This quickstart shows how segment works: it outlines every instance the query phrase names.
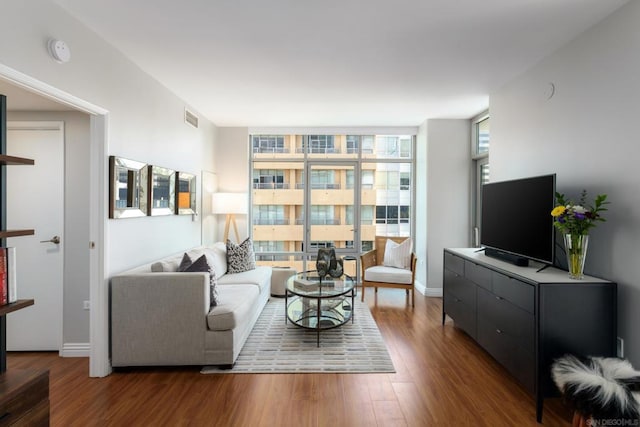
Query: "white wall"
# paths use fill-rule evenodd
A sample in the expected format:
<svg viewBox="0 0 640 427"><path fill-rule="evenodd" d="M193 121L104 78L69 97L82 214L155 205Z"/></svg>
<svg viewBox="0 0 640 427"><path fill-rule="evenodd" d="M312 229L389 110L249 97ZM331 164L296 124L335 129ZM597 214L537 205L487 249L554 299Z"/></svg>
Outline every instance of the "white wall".
<svg viewBox="0 0 640 427"><path fill-rule="evenodd" d="M183 122L185 103L148 75L119 52L56 5L46 0L22 0L3 4L0 20L0 39L13 41L0 44L0 57L3 64L109 111L109 128L108 153L199 175L202 169L213 170L213 162L206 147L214 141L214 126L200 117L201 129L194 129ZM107 256L108 274L114 273L166 254L176 252L200 243L200 221L192 222L190 216L175 217L159 217L109 221L107 232L109 242ZM66 64L58 64L47 55L46 42L51 37L62 39L70 46L72 60Z"/></svg>
<svg viewBox="0 0 640 427"><path fill-rule="evenodd" d="M0 17L0 60L1 64L109 111L109 122L107 148L108 153L200 175L203 169L215 172L211 147L215 138L215 126L200 116L200 129L193 128L183 122L185 103L116 50L56 5L46 0L18 0L3 2ZM122 220L109 220L106 229L106 273L110 275L150 260L201 244L200 220L193 222L189 216L153 217ZM58 64L49 57L45 44L50 37L62 39L70 46L72 60L66 64ZM89 156L83 155L73 161L89 163ZM89 342L87 337L77 337L79 342ZM88 194L84 201L88 205Z"/></svg>
<svg viewBox="0 0 640 427"><path fill-rule="evenodd" d="M493 181L556 172L558 191L575 198L583 188L588 190L591 198L598 193L607 193L612 203L606 215L607 222L599 224L591 235L585 271L590 274L618 282L618 333L625 341L626 355L636 366L640 366L640 334L637 327L640 323L640 245L640 199L637 194L640 182L637 172L640 149L637 124L640 108L638 101L640 97L640 39L638 29L640 18L640 2L629 3L509 84L491 94L491 173ZM544 92L550 81L556 86L555 96L547 100Z"/></svg>
<svg viewBox="0 0 640 427"><path fill-rule="evenodd" d="M419 288L428 286L427 275L427 230L428 222L427 211L428 183L427 150L427 133L428 125L426 121L419 126L416 136L415 171L415 210L416 214L415 223L415 238L414 251L418 260L416 268L416 280Z"/></svg>
<svg viewBox="0 0 640 427"><path fill-rule="evenodd" d="M433 293L429 288L437 288L441 293L443 274L443 249L447 247L469 247L470 213L471 163L470 142L470 120L432 119L426 122L427 154L427 294Z"/></svg>
<svg viewBox="0 0 640 427"><path fill-rule="evenodd" d="M215 168L217 172L217 187L219 192L243 193L248 193L250 180L249 161L249 132L247 127L220 127L218 130L217 142L214 153L215 161ZM241 241L249 236L248 221L248 216L244 215L236 215L236 222ZM225 218L223 217L218 220L217 240L222 240L224 233ZM232 240L235 240L234 233L232 228L229 235Z"/></svg>

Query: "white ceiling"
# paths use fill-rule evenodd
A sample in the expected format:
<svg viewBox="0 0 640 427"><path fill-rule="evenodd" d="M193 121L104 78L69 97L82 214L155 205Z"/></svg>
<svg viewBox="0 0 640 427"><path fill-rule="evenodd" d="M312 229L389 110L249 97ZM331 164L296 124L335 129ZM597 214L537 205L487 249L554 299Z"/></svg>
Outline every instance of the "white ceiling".
<svg viewBox="0 0 640 427"><path fill-rule="evenodd" d="M120 50L143 69L219 126L414 126L429 118L468 118L488 107L489 94L624 4L627 0L196 0L54 0Z"/></svg>

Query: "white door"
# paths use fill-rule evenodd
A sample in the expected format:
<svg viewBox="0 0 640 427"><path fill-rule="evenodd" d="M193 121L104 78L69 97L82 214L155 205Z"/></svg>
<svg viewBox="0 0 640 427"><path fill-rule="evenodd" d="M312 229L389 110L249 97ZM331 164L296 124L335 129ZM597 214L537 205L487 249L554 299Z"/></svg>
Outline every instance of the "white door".
<svg viewBox="0 0 640 427"><path fill-rule="evenodd" d="M6 246L16 246L17 276L17 295L19 299L32 298L36 301L33 306L7 315L7 350L15 351L61 350L63 305L64 185L64 122L7 122L7 154L34 159L34 166L6 166L7 182L7 229L35 229L35 235L9 238ZM59 237L59 243L50 242L55 236Z"/></svg>

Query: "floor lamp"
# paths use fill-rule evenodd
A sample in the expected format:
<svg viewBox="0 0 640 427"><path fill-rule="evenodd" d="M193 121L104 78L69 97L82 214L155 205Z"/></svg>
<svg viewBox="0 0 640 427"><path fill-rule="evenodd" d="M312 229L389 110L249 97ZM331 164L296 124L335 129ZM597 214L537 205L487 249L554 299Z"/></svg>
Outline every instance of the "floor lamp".
<svg viewBox="0 0 640 427"><path fill-rule="evenodd" d="M224 242L228 241L230 226L233 225L235 236L237 243L240 243L240 239L237 226L235 219L235 215L248 213L248 193L212 193L212 214L225 214L226 216L224 235Z"/></svg>

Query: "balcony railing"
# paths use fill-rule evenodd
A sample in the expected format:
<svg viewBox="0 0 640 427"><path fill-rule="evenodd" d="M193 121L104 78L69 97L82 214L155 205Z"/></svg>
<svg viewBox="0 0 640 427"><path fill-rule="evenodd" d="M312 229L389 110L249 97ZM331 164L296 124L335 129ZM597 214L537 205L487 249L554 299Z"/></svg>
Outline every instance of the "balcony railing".
<svg viewBox="0 0 640 427"><path fill-rule="evenodd" d="M318 147L312 147L307 151L311 154L340 154L341 152L340 148ZM296 148L296 153L305 153L306 149L303 147L300 147Z"/></svg>
<svg viewBox="0 0 640 427"><path fill-rule="evenodd" d="M256 261L289 261L290 256L286 255L268 255L256 253L255 258L256 256Z"/></svg>
<svg viewBox="0 0 640 427"><path fill-rule="evenodd" d="M290 185L287 183L253 183L253 188L256 189L289 189Z"/></svg>
<svg viewBox="0 0 640 427"><path fill-rule="evenodd" d="M253 220L253 224L256 225L289 225L291 221L288 219L279 219L259 218L254 218Z"/></svg>
<svg viewBox="0 0 640 427"><path fill-rule="evenodd" d="M340 220L338 219L334 219L312 218L311 221L311 225L340 225ZM296 225L304 225L304 219L296 219Z"/></svg>
<svg viewBox="0 0 640 427"><path fill-rule="evenodd" d="M311 183L311 189L339 189L341 188L340 184L315 183ZM296 183L296 189L303 189L305 188L304 183Z"/></svg>
<svg viewBox="0 0 640 427"><path fill-rule="evenodd" d="M288 153L291 151L287 148L281 147L253 147L253 152L256 153Z"/></svg>

